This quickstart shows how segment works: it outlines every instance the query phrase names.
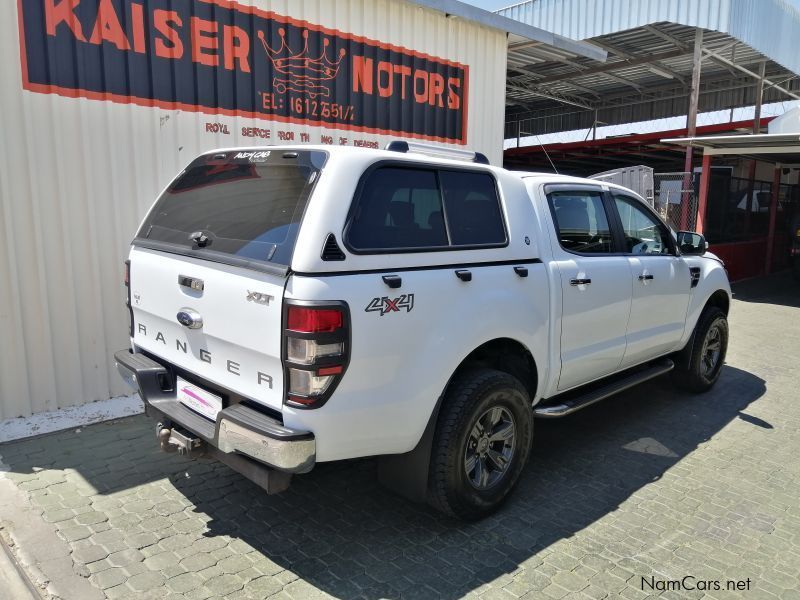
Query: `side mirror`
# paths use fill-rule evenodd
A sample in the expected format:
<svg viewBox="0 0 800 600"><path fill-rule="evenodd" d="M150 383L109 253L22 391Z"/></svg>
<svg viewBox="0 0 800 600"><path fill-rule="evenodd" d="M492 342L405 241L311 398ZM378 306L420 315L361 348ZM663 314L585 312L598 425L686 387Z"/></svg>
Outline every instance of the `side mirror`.
<svg viewBox="0 0 800 600"><path fill-rule="evenodd" d="M686 231L680 231L677 235L677 244L682 255L703 255L707 249L707 243L703 235L694 232Z"/></svg>

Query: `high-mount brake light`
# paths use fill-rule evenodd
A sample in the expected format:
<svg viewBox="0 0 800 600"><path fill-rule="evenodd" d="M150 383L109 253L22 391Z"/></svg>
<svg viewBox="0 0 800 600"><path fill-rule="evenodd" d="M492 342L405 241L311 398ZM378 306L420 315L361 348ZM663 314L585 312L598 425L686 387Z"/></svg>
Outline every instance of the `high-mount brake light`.
<svg viewBox="0 0 800 600"><path fill-rule="evenodd" d="M338 301L324 302L303 302L287 300L285 309L284 358L286 389L285 405L305 409L318 408L324 404L333 392L345 372L349 359L349 311L346 303Z"/></svg>
<svg viewBox="0 0 800 600"><path fill-rule="evenodd" d="M302 333L317 333L334 332L343 326L343 312L338 309L333 309L325 308L319 309L311 307L295 306L289 306L287 318L287 329L291 331Z"/></svg>

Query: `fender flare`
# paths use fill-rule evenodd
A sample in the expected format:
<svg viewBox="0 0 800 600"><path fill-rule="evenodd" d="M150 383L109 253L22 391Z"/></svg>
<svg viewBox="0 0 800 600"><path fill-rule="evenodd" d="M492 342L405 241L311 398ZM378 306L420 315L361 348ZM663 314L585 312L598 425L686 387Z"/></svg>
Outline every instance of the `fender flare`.
<svg viewBox="0 0 800 600"><path fill-rule="evenodd" d="M467 359L474 353L475 348L463 357L451 374L436 402L420 439L416 446L411 451L400 454L382 455L378 457L378 479L380 484L392 491L414 502L423 503L427 501L428 483L431 453L438 418L446 393L453 379ZM479 345L476 349L491 341Z"/></svg>

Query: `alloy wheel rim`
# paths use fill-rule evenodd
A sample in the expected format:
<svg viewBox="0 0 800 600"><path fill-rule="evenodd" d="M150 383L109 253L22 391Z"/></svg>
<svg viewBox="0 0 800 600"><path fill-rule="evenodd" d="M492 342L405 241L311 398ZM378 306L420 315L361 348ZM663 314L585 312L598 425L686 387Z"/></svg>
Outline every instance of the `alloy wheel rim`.
<svg viewBox="0 0 800 600"><path fill-rule="evenodd" d="M464 457L464 468L468 480L473 487L479 490L486 490L497 484L507 472L514 454L516 431L515 424L512 414L505 407L495 406L485 411L477 420L468 437Z"/></svg>
<svg viewBox="0 0 800 600"><path fill-rule="evenodd" d="M701 366L704 377L711 376L718 365L721 354L721 348L722 338L720 330L717 325L712 325L706 335L703 346L701 357Z"/></svg>

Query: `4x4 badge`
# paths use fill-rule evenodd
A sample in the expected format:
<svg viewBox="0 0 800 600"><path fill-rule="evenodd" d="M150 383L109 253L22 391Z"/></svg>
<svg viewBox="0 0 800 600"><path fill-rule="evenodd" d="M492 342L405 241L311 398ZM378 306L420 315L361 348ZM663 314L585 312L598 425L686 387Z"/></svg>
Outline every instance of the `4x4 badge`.
<svg viewBox="0 0 800 600"><path fill-rule="evenodd" d="M381 316L391 312L400 312L400 309L405 309L408 313L414 308L414 294L403 294L397 298L391 299L387 297L377 297L372 299L365 309L365 312L379 312Z"/></svg>

